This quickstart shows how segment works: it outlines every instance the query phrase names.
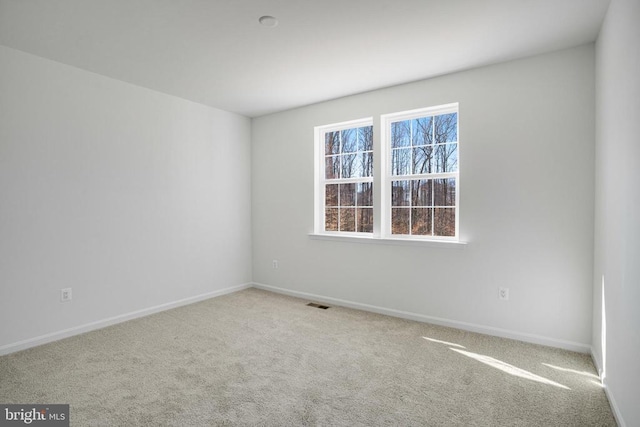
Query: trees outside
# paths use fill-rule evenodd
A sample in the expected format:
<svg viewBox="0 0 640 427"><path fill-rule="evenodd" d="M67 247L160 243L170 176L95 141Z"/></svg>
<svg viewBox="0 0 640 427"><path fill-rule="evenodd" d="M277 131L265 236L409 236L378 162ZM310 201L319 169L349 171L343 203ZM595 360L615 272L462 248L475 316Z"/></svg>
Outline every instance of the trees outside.
<svg viewBox="0 0 640 427"><path fill-rule="evenodd" d="M455 236L456 177L445 177L457 171L458 146L457 141L457 113L453 113L393 122L391 126L391 174L400 178L391 183L391 230L392 234Z"/></svg>
<svg viewBox="0 0 640 427"><path fill-rule="evenodd" d="M325 231L373 232L373 126L366 126L325 133L325 178L328 182L325 186Z"/></svg>

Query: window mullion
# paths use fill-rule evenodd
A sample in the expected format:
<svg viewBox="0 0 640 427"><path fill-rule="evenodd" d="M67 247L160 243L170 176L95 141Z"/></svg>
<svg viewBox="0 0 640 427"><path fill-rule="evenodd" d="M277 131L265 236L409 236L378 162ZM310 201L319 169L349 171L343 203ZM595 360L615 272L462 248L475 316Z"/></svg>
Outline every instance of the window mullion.
<svg viewBox="0 0 640 427"><path fill-rule="evenodd" d="M388 131L384 125L378 120L373 126L373 133L372 137L373 143L373 160L374 164L373 177L373 234L384 237L387 233L386 228L386 222L387 212L385 212L389 189L386 179L387 169L390 167L388 151L382 143L388 139L386 135Z"/></svg>

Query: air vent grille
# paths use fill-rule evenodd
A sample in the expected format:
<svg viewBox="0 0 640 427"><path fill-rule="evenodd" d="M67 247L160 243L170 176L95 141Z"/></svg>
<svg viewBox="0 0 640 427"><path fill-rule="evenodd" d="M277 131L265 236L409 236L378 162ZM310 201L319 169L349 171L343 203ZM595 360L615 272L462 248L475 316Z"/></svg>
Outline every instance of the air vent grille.
<svg viewBox="0 0 640 427"><path fill-rule="evenodd" d="M327 309L331 307L323 305L322 305L315 303L308 303L307 306L323 309Z"/></svg>

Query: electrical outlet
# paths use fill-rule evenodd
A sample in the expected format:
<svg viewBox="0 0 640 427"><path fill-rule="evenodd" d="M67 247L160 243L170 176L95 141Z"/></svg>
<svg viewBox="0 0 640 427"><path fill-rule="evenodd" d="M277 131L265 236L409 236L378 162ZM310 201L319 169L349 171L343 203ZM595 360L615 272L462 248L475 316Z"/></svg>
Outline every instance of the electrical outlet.
<svg viewBox="0 0 640 427"><path fill-rule="evenodd" d="M278 269L279 267L279 265L278 260L274 260L273 259L272 264L273 269Z"/></svg>
<svg viewBox="0 0 640 427"><path fill-rule="evenodd" d="M60 290L60 301L63 302L67 302L72 300L72 288L65 288Z"/></svg>
<svg viewBox="0 0 640 427"><path fill-rule="evenodd" d="M502 300L509 300L509 288L500 287L499 290L499 299Z"/></svg>

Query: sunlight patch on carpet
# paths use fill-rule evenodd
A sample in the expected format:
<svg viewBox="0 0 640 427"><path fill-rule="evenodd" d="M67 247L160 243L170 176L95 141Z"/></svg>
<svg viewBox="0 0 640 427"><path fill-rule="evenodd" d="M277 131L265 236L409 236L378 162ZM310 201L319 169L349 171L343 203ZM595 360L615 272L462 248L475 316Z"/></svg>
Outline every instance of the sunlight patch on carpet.
<svg viewBox="0 0 640 427"><path fill-rule="evenodd" d="M431 338L427 337L422 337L426 340L433 342L444 344L450 346L461 348L467 348L459 344L449 342Z"/></svg>
<svg viewBox="0 0 640 427"><path fill-rule="evenodd" d="M571 389L566 386L543 377L537 375L523 369L514 366L489 356L478 354L454 348L449 348L452 350L466 356L481 362L495 368L512 375L526 379L542 383L569 390Z"/></svg>
<svg viewBox="0 0 640 427"><path fill-rule="evenodd" d="M565 372L574 373L580 375L589 377L594 379L599 380L599 377L595 374L588 372L584 371L580 371L568 368L564 368L553 365L546 363L542 363L542 365L561 371Z"/></svg>

